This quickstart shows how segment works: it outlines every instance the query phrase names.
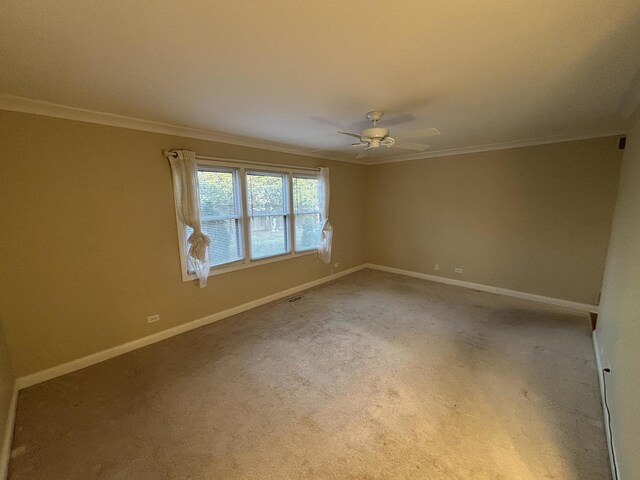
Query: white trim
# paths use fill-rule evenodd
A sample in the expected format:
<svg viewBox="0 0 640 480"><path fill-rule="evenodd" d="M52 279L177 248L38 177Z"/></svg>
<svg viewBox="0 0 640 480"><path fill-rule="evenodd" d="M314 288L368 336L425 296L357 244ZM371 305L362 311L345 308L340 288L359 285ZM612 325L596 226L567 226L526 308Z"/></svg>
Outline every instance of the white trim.
<svg viewBox="0 0 640 480"><path fill-rule="evenodd" d="M0 453L0 479L5 480L8 476L9 465L11 454L11 447L13 438L16 414L17 407L18 389L16 384L14 384L12 395L8 411L3 438L2 449Z"/></svg>
<svg viewBox="0 0 640 480"><path fill-rule="evenodd" d="M12 95L0 94L0 110L6 110L98 124L143 131L211 141L297 155L334 160L343 162L363 164L361 162L325 154L299 147L295 147L276 142L254 139L248 137L148 120L121 115L74 107Z"/></svg>
<svg viewBox="0 0 640 480"><path fill-rule="evenodd" d="M291 259L310 255L314 254L317 255L317 249L299 252L291 252L263 258L252 260L248 258L239 260L236 262L229 264L211 268L208 277L224 274L235 271ZM183 270L183 282L197 280L197 276L194 274L190 274Z"/></svg>
<svg viewBox="0 0 640 480"><path fill-rule="evenodd" d="M218 165L224 166L225 164L229 164L231 168L237 168L243 164L252 169L260 170L267 168L270 170L281 170L289 172L291 171L301 173L311 174L312 172L317 174L320 167L305 167L288 164L282 164L262 162L257 162L254 160L232 159L231 158L201 155L196 154L196 160L200 160L202 164L208 161L217 166ZM168 158L174 150L170 151L163 150L163 155Z"/></svg>
<svg viewBox="0 0 640 480"><path fill-rule="evenodd" d="M398 156L390 158L372 159L366 163L369 165L392 163L440 157L501 150L565 142L624 135L626 133L620 129L613 129L609 131L596 132L589 134L572 135L526 139L504 142L479 145L441 150Z"/></svg>
<svg viewBox="0 0 640 480"><path fill-rule="evenodd" d="M288 229L288 237L290 252L291 254L298 255L303 254L296 251L296 238L295 226L296 222L294 210L294 194L293 187L294 181L293 172L288 172L287 177L287 183L286 188L288 208L289 213L287 217L288 219L287 225ZM251 222L249 218L248 223Z"/></svg>
<svg viewBox="0 0 640 480"><path fill-rule="evenodd" d="M368 268L408 276L461 287L473 289L537 302L574 309L587 312L598 313L598 306L594 305L586 304L523 292L497 287L480 284L427 274L374 264L366 264L367 269Z"/></svg>
<svg viewBox="0 0 640 480"><path fill-rule="evenodd" d="M293 287L211 315L185 323L181 325L98 352L69 362L18 378L16 382L17 389L23 389L48 380L79 370L126 353L206 325L280 299L301 291L320 285L364 269L366 265L361 265Z"/></svg>
<svg viewBox="0 0 640 480"><path fill-rule="evenodd" d="M614 458L612 446L612 440L609 432L608 425L609 420L607 410L605 404L603 369L601 358L600 347L597 338L596 331L592 331L592 338L596 362L597 374L598 374L599 388L601 399L601 404L603 412L604 425L603 425L605 432L607 442L608 454L612 478L615 479L615 472L618 472L618 480L620 480L620 471L614 463Z"/></svg>

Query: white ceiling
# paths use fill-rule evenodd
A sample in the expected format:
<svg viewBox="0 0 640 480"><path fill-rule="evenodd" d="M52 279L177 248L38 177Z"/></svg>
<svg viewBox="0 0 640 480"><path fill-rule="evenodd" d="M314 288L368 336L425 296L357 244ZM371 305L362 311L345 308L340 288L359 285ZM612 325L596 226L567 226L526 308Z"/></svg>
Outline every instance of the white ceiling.
<svg viewBox="0 0 640 480"><path fill-rule="evenodd" d="M430 153L484 145L613 134L625 131L625 118L637 103L640 78L640 3L636 0L461 1L447 0L329 0L317 1L279 0L189 1L3 0L0 5L0 93L155 121L242 136L314 150L322 150L348 160L356 155L349 138L335 134L336 129L360 130L367 110L384 109L393 136L428 127L437 127L443 135L429 138ZM383 148L370 161L405 158L409 151ZM392 125L395 118L409 121Z"/></svg>

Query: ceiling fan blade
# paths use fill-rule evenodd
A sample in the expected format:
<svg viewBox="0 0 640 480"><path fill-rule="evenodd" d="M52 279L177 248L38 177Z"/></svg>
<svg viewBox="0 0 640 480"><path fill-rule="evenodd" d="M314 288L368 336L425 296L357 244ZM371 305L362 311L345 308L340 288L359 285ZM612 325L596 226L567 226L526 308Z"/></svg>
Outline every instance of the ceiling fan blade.
<svg viewBox="0 0 640 480"><path fill-rule="evenodd" d="M365 142L357 142L359 143L354 143L350 145L353 147L355 147L368 146L369 144Z"/></svg>
<svg viewBox="0 0 640 480"><path fill-rule="evenodd" d="M399 115L399 116L387 119L383 118L380 122L385 126L391 126L413 121L417 118L416 117L410 114L406 114L402 115Z"/></svg>
<svg viewBox="0 0 640 480"><path fill-rule="evenodd" d="M352 147L350 143L346 145L337 145L329 146L324 149L324 151L336 151L340 150L345 151L351 151Z"/></svg>
<svg viewBox="0 0 640 480"><path fill-rule="evenodd" d="M426 137L435 136L441 135L441 132L436 128L424 128L426 129L421 129L399 134L404 138Z"/></svg>
<svg viewBox="0 0 640 480"><path fill-rule="evenodd" d="M332 133L316 135L310 135L312 136L307 135L302 137L296 137L291 140L296 141L313 141L334 140L344 138L338 136L337 131Z"/></svg>
<svg viewBox="0 0 640 480"><path fill-rule="evenodd" d="M359 134L357 134L346 132L338 131L337 133L350 136L355 138L359 139L361 138Z"/></svg>
<svg viewBox="0 0 640 480"><path fill-rule="evenodd" d="M406 142L399 142L395 144L395 146L402 149L421 151L428 149L431 145Z"/></svg>
<svg viewBox="0 0 640 480"><path fill-rule="evenodd" d="M311 120L329 125L335 128L343 129L345 126L338 123L338 122L322 117L317 116L313 116L308 118L312 119Z"/></svg>
<svg viewBox="0 0 640 480"><path fill-rule="evenodd" d="M356 158L360 159L359 158L367 157L368 155L368 149L362 149L364 150L360 151L356 157Z"/></svg>
<svg viewBox="0 0 640 480"><path fill-rule="evenodd" d="M392 137L390 136L388 136L380 142L380 146L391 147L395 145L396 144L396 140Z"/></svg>

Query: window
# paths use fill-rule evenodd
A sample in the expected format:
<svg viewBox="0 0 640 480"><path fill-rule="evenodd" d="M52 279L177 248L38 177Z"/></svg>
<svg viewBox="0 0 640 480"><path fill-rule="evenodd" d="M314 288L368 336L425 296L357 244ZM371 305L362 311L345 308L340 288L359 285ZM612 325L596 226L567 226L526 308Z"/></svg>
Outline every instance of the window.
<svg viewBox="0 0 640 480"><path fill-rule="evenodd" d="M258 259L288 253L290 249L289 234L289 227L288 174L249 171L246 175L247 210L250 221L251 259Z"/></svg>
<svg viewBox="0 0 640 480"><path fill-rule="evenodd" d="M294 207L296 251L304 251L318 248L320 241L320 234L322 226L322 214L320 210L318 190L318 179L314 176L293 175L293 193Z"/></svg>
<svg viewBox="0 0 640 480"><path fill-rule="evenodd" d="M244 259L243 250L241 216L239 202L239 193L238 170L229 168L199 167L198 176L200 195L201 223L202 231L210 237L215 248L209 248L209 260L212 267L235 262ZM190 227L186 227L185 239L189 237L193 231Z"/></svg>
<svg viewBox="0 0 640 480"><path fill-rule="evenodd" d="M216 161L200 160L198 164L198 175L202 231L211 237L211 247L209 251L210 275L226 272L261 264L316 252L319 244L322 219L319 202L319 182L314 172L290 169L251 167L228 161ZM179 223L183 276L185 281L195 278L187 259L187 240L193 230Z"/></svg>

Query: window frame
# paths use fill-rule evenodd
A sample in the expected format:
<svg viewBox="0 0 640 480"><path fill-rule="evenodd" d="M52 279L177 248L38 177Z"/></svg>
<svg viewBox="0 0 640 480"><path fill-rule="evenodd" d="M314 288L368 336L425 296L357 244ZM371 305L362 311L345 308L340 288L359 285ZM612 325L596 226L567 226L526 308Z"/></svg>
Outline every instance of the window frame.
<svg viewBox="0 0 640 480"><path fill-rule="evenodd" d="M203 171L227 173L231 173L232 175L234 189L233 194L234 206L237 213L234 215L215 215L210 218L205 219L201 213L201 225L207 220L238 220L238 230L239 234L236 240L239 244L242 258L230 261L214 266L212 264L211 268L226 268L242 262L246 256L246 243L244 239L245 232L243 226L243 208L242 199L240 170L236 167L205 165L198 164L198 172ZM187 267L187 273L191 274L195 276L195 272L189 272L188 267L188 263L186 259L186 234L183 241L185 252L185 263ZM186 230L186 226L183 225L183 230Z"/></svg>
<svg viewBox="0 0 640 480"><path fill-rule="evenodd" d="M209 277L253 267L310 255L317 254L317 248L300 251L295 250L295 218L293 198L293 177L297 176L318 177L306 169L299 169L294 166L288 168L272 166L266 164L220 160L211 160L197 159L198 171L210 168L235 169L237 173L237 180L239 192L239 200L238 204L240 217L243 254L242 259L217 266L210 266ZM269 173L286 174L286 199L288 210L286 223L289 252L272 256L251 259L250 218L248 214L247 187L247 172ZM195 273L189 271L187 260L187 246L185 234L185 226L178 216L176 208L176 219L181 269L183 283L197 279Z"/></svg>
<svg viewBox="0 0 640 480"><path fill-rule="evenodd" d="M292 183L293 175L286 172L280 172L264 169L245 169L245 189L247 189L247 183L246 179L248 175L263 176L280 176L283 180L283 187L282 191L283 197L283 209L282 213L276 213L268 212L256 214L249 212L248 199L248 194L245 192L247 233L249 237L249 260L254 262L269 258L285 255L292 253L294 249L292 233L294 220L293 219L291 209L292 201L291 203ZM259 257L254 257L253 249L251 246L251 221L253 218L266 217L274 217L272 216L284 217L285 221L285 252Z"/></svg>
<svg viewBox="0 0 640 480"><path fill-rule="evenodd" d="M292 228L295 229L296 216L303 215L318 214L320 217L321 226L323 221L322 205L318 204L319 210L315 211L309 211L295 212L295 199L293 198L294 192L294 182L295 178L299 178L314 179L319 182L318 174L314 175L308 172L304 173L293 173L291 177L291 194L292 198L291 207L292 211L291 214L293 220L292 224ZM299 250L296 247L295 243L292 245L292 250L297 253L302 253L311 251L316 253L318 250L318 246ZM295 236L293 237L293 241L295 242ZM318 203L321 201L318 198Z"/></svg>

